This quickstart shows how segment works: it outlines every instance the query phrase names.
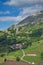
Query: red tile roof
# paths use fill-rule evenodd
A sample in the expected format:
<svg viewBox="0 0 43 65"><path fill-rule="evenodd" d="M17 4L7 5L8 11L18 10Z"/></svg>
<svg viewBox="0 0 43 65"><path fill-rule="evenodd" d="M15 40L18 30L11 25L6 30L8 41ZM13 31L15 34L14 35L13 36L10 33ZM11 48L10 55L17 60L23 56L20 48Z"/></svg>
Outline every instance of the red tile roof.
<svg viewBox="0 0 43 65"><path fill-rule="evenodd" d="M25 53L28 54L37 54L34 52L28 52L30 53Z"/></svg>

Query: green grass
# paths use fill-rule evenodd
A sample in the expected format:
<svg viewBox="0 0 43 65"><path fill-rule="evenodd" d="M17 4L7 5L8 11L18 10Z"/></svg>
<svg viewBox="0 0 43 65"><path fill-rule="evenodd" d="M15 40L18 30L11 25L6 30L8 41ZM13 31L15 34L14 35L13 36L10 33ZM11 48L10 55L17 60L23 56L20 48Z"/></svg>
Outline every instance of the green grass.
<svg viewBox="0 0 43 65"><path fill-rule="evenodd" d="M28 46L25 50L24 49L25 53L30 52L36 52L38 54L42 52L43 52L43 40L38 41L31 44L33 45L30 47Z"/></svg>
<svg viewBox="0 0 43 65"><path fill-rule="evenodd" d="M41 55L40 55L43 51L43 40L38 41L33 43L32 44L31 48L29 45L25 50L24 48L25 53L34 52L38 55L36 57L32 57L26 56L25 55L24 60L31 62L39 63L41 60ZM7 52L3 58L1 56L0 59L0 63L3 63L5 58L8 60L14 60L15 62L16 58L17 57L21 57L22 55L22 51L20 50L15 50L17 51L13 51L7 54ZM2 54L2 53L1 52L1 54Z"/></svg>
<svg viewBox="0 0 43 65"><path fill-rule="evenodd" d="M4 62L4 58L0 57L0 65Z"/></svg>
<svg viewBox="0 0 43 65"><path fill-rule="evenodd" d="M8 55L9 56L19 57L17 56L21 57L22 55L22 51L21 50L17 50L17 51L10 52Z"/></svg>
<svg viewBox="0 0 43 65"><path fill-rule="evenodd" d="M22 51L20 50L16 50L18 51L13 51L7 54L7 52L4 57L1 57L0 56L0 61L1 59L2 58L2 59L5 58L8 60L16 60L16 57L21 57L22 55ZM2 53L1 52L1 54L2 54Z"/></svg>
<svg viewBox="0 0 43 65"><path fill-rule="evenodd" d="M41 57L35 57L29 56L25 56L24 59L25 60L29 62L35 62L33 63L38 64L40 60L39 58Z"/></svg>
<svg viewBox="0 0 43 65"><path fill-rule="evenodd" d="M24 50L25 52L26 53L35 52L37 56L35 57L30 57L28 56L24 57L24 60L31 62L35 61L33 62L38 63L41 61L41 53L43 53L43 40L39 40L41 41L34 42L31 47L29 47Z"/></svg>
<svg viewBox="0 0 43 65"><path fill-rule="evenodd" d="M38 24L40 25L36 24L37 25L33 25L29 27L30 26L25 27L24 29L20 30L22 32L20 33L19 34L16 38L18 39L16 40L20 40L24 39L22 40L26 39L32 41L32 46L28 46L25 50L24 48L25 53L34 52L38 55L36 57L32 57L26 56L25 55L24 60L31 62L39 63L41 60L41 53L43 53L43 37L39 36L41 37L34 37L30 38L29 36L30 32L33 32L31 31L43 28L43 24ZM22 55L22 51L20 50L15 50L17 51L13 51L7 54L6 52L4 57L0 57L0 64L3 63L5 58L8 60L14 60L15 62L16 58L17 57L21 57ZM2 34L3 33L0 33L0 37ZM5 49L7 48L6 46ZM0 54L2 54L1 52ZM29 33L26 33L27 32ZM1 48L2 48L2 47L1 46ZM4 49L4 48L3 47L3 49Z"/></svg>
<svg viewBox="0 0 43 65"><path fill-rule="evenodd" d="M0 65L3 63L5 58L8 60L11 60L16 61L16 57L21 57L22 55L22 51L20 50L16 50L18 51L14 51L7 54L6 52L4 57L0 57ZM2 53L0 53L0 54L4 54Z"/></svg>

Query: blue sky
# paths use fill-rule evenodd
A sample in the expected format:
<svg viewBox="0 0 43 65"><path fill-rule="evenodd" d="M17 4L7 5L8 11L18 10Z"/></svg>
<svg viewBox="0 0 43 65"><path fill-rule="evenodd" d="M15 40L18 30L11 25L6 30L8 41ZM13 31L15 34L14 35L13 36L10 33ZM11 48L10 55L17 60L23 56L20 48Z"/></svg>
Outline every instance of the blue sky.
<svg viewBox="0 0 43 65"><path fill-rule="evenodd" d="M4 30L11 26L11 25L19 23L19 22L25 18L33 13L38 11L43 10L43 0L0 0L0 30Z"/></svg>

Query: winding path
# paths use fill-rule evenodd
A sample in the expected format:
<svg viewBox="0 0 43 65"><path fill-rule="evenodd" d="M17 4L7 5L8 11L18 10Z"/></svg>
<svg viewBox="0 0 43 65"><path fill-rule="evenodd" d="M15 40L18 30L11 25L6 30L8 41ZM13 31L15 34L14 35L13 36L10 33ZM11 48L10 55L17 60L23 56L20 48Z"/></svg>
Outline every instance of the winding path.
<svg viewBox="0 0 43 65"><path fill-rule="evenodd" d="M21 59L22 61L25 55L25 53L23 49L21 49L23 54L23 57L22 55Z"/></svg>
<svg viewBox="0 0 43 65"><path fill-rule="evenodd" d="M21 60L24 60L23 61L28 63L31 64L31 62L29 62L23 59L24 58L25 55L26 57L24 50L22 49L21 48L23 55L21 58Z"/></svg>

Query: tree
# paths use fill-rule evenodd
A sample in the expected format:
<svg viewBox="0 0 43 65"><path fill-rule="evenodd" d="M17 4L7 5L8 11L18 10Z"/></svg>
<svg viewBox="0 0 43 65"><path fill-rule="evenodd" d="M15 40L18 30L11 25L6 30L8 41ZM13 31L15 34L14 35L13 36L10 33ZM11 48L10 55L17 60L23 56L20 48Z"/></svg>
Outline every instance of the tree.
<svg viewBox="0 0 43 65"><path fill-rule="evenodd" d="M43 60L43 53L41 53L41 60Z"/></svg>
<svg viewBox="0 0 43 65"><path fill-rule="evenodd" d="M8 60L5 58L4 61L5 62Z"/></svg>
<svg viewBox="0 0 43 65"><path fill-rule="evenodd" d="M5 54L1 54L0 56L3 57L5 56Z"/></svg>
<svg viewBox="0 0 43 65"><path fill-rule="evenodd" d="M16 57L16 61L20 61L20 57Z"/></svg>

